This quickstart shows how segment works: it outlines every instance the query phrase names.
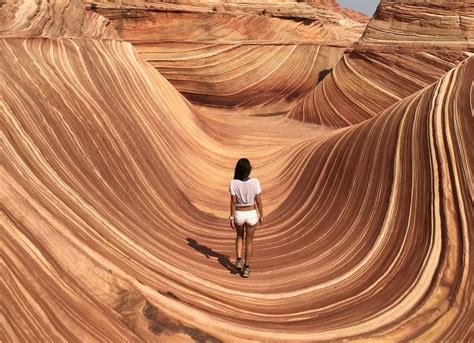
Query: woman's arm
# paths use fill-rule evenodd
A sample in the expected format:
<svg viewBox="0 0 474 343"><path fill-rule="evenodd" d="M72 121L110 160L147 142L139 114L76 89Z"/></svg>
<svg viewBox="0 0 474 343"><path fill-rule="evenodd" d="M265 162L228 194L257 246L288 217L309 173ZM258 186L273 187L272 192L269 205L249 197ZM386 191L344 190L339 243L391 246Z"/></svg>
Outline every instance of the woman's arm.
<svg viewBox="0 0 474 343"><path fill-rule="evenodd" d="M261 226L263 223L263 206L261 198L260 193L256 195L255 198L256 203L259 214L259 222Z"/></svg>
<svg viewBox="0 0 474 343"><path fill-rule="evenodd" d="M235 230L235 227L234 220L233 220L236 208L236 197L235 195L231 195L230 206L230 214L229 218L230 220L230 224L231 228Z"/></svg>

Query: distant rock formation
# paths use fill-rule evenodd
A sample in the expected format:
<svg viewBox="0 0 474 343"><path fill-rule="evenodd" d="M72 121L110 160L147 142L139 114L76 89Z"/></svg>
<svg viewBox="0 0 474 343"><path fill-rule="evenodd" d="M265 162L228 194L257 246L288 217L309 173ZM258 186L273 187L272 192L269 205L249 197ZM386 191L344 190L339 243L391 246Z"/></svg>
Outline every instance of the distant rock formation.
<svg viewBox="0 0 474 343"><path fill-rule="evenodd" d="M103 38L114 39L118 38L116 32L111 26L109 20L93 12L85 12L82 6L82 2L77 0L53 1L51 4L45 1L31 2L29 1L13 0L8 2L1 8L0 15L0 36L31 37L29 36L42 37L73 37L96 38Z"/></svg>
<svg viewBox="0 0 474 343"><path fill-rule="evenodd" d="M339 10L340 13L347 17L351 19L359 22L365 24L369 21L369 17L365 14L361 12L353 10L353 9L342 7L340 7Z"/></svg>
<svg viewBox="0 0 474 343"><path fill-rule="evenodd" d="M305 0L304 2L310 5L314 5L318 6L323 5L321 6L336 7L338 6L337 0Z"/></svg>
<svg viewBox="0 0 474 343"><path fill-rule="evenodd" d="M336 0L306 0L305 2L310 5L316 7L320 7L322 6L330 8L336 12L340 13L346 17L359 22L364 23L368 23L369 17L363 13L352 9L340 6Z"/></svg>
<svg viewBox="0 0 474 343"><path fill-rule="evenodd" d="M393 41L419 44L423 42L427 45L441 42L445 45L462 45L462 48L467 49L473 44L474 34L474 1L425 1L382 1L361 38L361 42L386 43Z"/></svg>
<svg viewBox="0 0 474 343"><path fill-rule="evenodd" d="M467 2L408 2L404 1L390 2L386 1L380 4L374 16L370 21L361 39L350 49L345 54L343 58L323 81L291 110L286 117L313 123L334 126L346 126L356 124L378 114L403 98L427 86L470 55L474 48L474 4Z"/></svg>
<svg viewBox="0 0 474 343"><path fill-rule="evenodd" d="M225 108L237 108L267 115L282 114L294 107L297 101L313 89L322 72L331 69L341 57L344 50L360 37L365 25L346 18L334 9L319 6L315 8L303 3L293 2L198 2L182 1L165 3L125 3L121 4L101 3L88 4L88 9L107 17L123 39L133 43L138 52L191 101L196 104Z"/></svg>

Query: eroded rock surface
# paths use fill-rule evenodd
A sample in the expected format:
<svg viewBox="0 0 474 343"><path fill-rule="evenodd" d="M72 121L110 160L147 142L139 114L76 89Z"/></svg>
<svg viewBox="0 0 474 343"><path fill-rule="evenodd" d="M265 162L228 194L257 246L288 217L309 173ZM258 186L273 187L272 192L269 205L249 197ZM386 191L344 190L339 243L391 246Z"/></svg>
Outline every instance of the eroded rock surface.
<svg viewBox="0 0 474 343"><path fill-rule="evenodd" d="M122 39L132 42L137 51L194 104L225 108L238 108L247 112L274 115L289 111L296 103L313 89L321 73L332 68L342 56L344 50L360 37L365 25L347 18L339 13L339 8L330 8L323 6L312 7L302 2L268 2L243 3L238 2L122 3L115 4L101 3L88 4L88 8L109 18Z"/></svg>
<svg viewBox="0 0 474 343"><path fill-rule="evenodd" d="M393 86L379 92L399 96L388 109L381 107L376 115L361 101L359 124L335 130L281 117L254 117L231 111L191 105L129 42L117 39L106 18L79 14L82 2L24 0L5 4L1 10L0 66L2 150L1 192L0 269L1 341L225 341L246 340L269 341L370 340L468 341L472 335L472 182L473 90L474 58L465 52L418 52L411 64L412 71L424 60L424 78L403 77L414 82L408 90ZM240 278L233 270L235 235L228 226L228 184L235 161L244 154L254 163L253 175L261 179L266 213L265 224L257 229L251 279ZM407 73L395 50L344 57L331 74L321 75L320 84L355 85L336 71L344 65L362 75L363 68L374 70L373 84L386 76ZM328 104L339 94L328 92ZM341 116L336 107L327 116Z"/></svg>
<svg viewBox="0 0 474 343"><path fill-rule="evenodd" d="M294 119L312 123L341 127L359 123L380 113L408 95L427 86L474 52L474 5L468 2L429 2L383 1L370 21L362 37L352 48L347 50L342 58L329 75L310 92L288 113L287 117Z"/></svg>

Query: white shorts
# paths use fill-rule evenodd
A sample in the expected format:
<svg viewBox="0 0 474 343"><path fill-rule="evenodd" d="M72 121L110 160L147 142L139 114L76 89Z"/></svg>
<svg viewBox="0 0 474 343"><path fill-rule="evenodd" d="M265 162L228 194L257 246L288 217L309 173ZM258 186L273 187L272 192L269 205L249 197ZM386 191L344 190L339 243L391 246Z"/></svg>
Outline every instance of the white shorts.
<svg viewBox="0 0 474 343"><path fill-rule="evenodd" d="M236 210L234 213L234 223L239 226L243 226L245 224L251 226L255 226L258 222L258 214L256 210L246 211L240 211Z"/></svg>

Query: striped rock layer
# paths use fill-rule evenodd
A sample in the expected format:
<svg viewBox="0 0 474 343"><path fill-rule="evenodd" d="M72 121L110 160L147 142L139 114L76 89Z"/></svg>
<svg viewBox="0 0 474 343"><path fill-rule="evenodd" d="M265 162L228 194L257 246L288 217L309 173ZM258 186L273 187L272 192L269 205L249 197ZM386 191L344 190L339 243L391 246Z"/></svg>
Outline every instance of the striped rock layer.
<svg viewBox="0 0 474 343"><path fill-rule="evenodd" d="M323 81L301 99L286 117L311 123L340 127L356 124L379 114L398 101L433 82L446 72L474 52L474 5L469 2L430 2L382 1L360 40L353 47L345 52L344 56Z"/></svg>
<svg viewBox="0 0 474 343"><path fill-rule="evenodd" d="M196 104L224 108L235 108L261 114L280 114L289 111L300 99L314 88L322 74L332 68L342 56L344 49L361 35L361 24L350 20L326 8L314 8L304 4L287 2L278 4L243 4L237 3L205 4L111 4L105 3L89 4L88 8L109 18L122 39L131 42L143 58L149 62L179 90L189 100ZM346 30L351 25L351 30Z"/></svg>
<svg viewBox="0 0 474 343"><path fill-rule="evenodd" d="M440 50L430 49L422 51L391 49L368 49L363 51L346 52L331 72L288 113L285 117L310 123L338 127L345 127L362 122L379 114L397 102L434 82L445 73L471 54L462 50Z"/></svg>
<svg viewBox="0 0 474 343"><path fill-rule="evenodd" d="M392 41L406 42L408 44L418 44L423 41L434 42L448 42L458 44L474 43L474 3L471 1L382 1L374 16L371 20L361 40L370 42L385 43Z"/></svg>
<svg viewBox="0 0 474 343"><path fill-rule="evenodd" d="M361 22L367 23L369 18L365 17L365 20L349 9L325 1L317 1L283 0L279 1L267 0L258 0L254 1L242 0L175 0L155 1L145 2L136 0L122 1L110 1L102 0L97 2L86 1L86 3L98 9L105 7L110 8L118 8L127 9L131 7L146 9L151 9L160 11L181 12L220 13L224 12L231 13L244 13L258 15L264 15L278 18L295 19L299 18L301 20L308 19L321 21L325 23L351 25L360 30L361 26L356 23ZM343 32L346 36L352 34L349 32ZM331 31L335 31L333 26ZM351 17L355 14L355 18Z"/></svg>
<svg viewBox="0 0 474 343"><path fill-rule="evenodd" d="M474 160L471 138L474 131L472 112L474 57L465 59L432 84L403 99L380 114L360 124L336 130L323 128L282 118L225 115L193 106L126 42L108 39L87 39L80 22L69 29L78 36L65 38L40 29L41 36L7 33L0 40L1 132L1 217L0 340L5 341L126 341L185 340L214 341L258 340L262 341L371 340L467 341L472 338L472 247L472 175ZM235 237L225 218L228 199L226 187L236 159L244 153L254 162L253 175L261 179L266 212L265 224L257 229L251 279L232 275ZM36 27L35 20L43 20L39 9L26 27ZM55 29L64 18L55 13L50 27ZM53 3L64 10L81 5ZM15 4L20 9L36 5L27 2Z"/></svg>
<svg viewBox="0 0 474 343"><path fill-rule="evenodd" d="M327 7L334 11L340 13L346 17L359 22L363 23L367 23L368 19L367 15L358 11L348 8L340 7L336 0L307 0L304 2L317 8L322 7Z"/></svg>
<svg viewBox="0 0 474 343"><path fill-rule="evenodd" d="M11 1L7 2L0 7L0 36L29 37L73 37L115 39L119 38L116 32L111 26L109 20L95 13L85 11L77 0L52 1L51 2L41 1L34 3Z"/></svg>

